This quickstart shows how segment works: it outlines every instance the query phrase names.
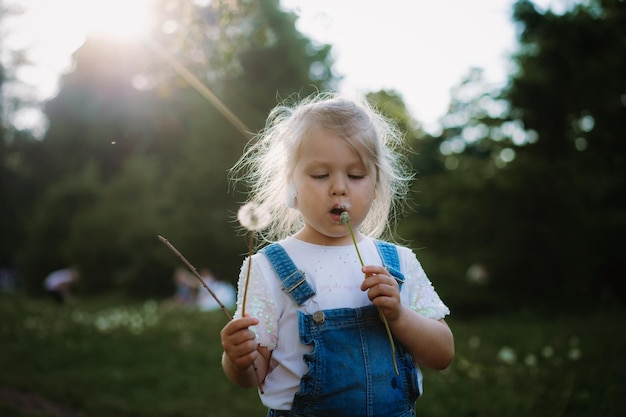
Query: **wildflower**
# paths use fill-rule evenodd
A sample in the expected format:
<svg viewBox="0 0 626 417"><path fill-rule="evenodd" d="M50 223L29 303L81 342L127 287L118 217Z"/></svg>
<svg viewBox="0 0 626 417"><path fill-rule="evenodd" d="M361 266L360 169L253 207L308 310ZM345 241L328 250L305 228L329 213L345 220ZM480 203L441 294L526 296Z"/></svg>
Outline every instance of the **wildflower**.
<svg viewBox="0 0 626 417"><path fill-rule="evenodd" d="M390 343L392 352L392 358L394 369L397 376L399 373L397 365L396 356L393 340L389 326L386 318L382 310L383 309L378 308L379 317L384 323L386 332ZM355 237L350 221L349 213L346 211L342 211L340 218L340 223L347 225L361 265L361 266L365 266L361 256Z"/></svg>
<svg viewBox="0 0 626 417"><path fill-rule="evenodd" d="M510 365L516 362L516 355L514 350L511 348L507 346L505 346L500 349L497 355L499 360L505 363Z"/></svg>
<svg viewBox="0 0 626 417"><path fill-rule="evenodd" d="M468 372L468 376L472 379L479 379L481 375L481 371L480 367L476 366L472 366L469 370Z"/></svg>
<svg viewBox="0 0 626 417"><path fill-rule="evenodd" d="M480 347L481 343L481 339L477 336L471 336L468 342L470 348L474 349L478 349Z"/></svg>
<svg viewBox="0 0 626 417"><path fill-rule="evenodd" d="M553 356L554 354L554 350L552 346L548 345L547 345L542 348L542 353L543 357L547 359Z"/></svg>
<svg viewBox="0 0 626 417"><path fill-rule="evenodd" d="M527 355L526 356L524 360L525 365L530 366L528 367L533 367L537 365L537 357L533 354L532 353Z"/></svg>
<svg viewBox="0 0 626 417"><path fill-rule="evenodd" d="M572 361L576 361L580 359L582 357L582 353L581 350L576 347L571 347L569 351L568 352L568 359Z"/></svg>
<svg viewBox="0 0 626 417"><path fill-rule="evenodd" d="M571 361L575 361L579 360L582 356L582 353L578 346L579 344L579 338L576 336L572 336L569 340L569 344L570 348L568 352L568 357Z"/></svg>

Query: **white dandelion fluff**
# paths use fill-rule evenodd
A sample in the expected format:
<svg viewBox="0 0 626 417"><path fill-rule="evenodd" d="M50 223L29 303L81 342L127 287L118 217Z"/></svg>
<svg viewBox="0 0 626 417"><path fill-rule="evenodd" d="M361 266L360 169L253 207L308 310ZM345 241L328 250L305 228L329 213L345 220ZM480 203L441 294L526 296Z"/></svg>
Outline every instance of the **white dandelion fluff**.
<svg viewBox="0 0 626 417"><path fill-rule="evenodd" d="M254 202L249 202L240 207L237 216L238 220L243 227L250 231L258 231L267 227L271 221L271 215L258 204Z"/></svg>

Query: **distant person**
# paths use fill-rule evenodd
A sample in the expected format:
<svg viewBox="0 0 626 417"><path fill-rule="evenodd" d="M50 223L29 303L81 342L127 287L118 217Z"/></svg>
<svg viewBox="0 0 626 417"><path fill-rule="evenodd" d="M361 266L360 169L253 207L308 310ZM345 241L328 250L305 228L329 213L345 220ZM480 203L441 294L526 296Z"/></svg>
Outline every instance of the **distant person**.
<svg viewBox="0 0 626 417"><path fill-rule="evenodd" d="M6 267L2 267L4 268L0 268L0 292L5 292L9 293L15 291L17 284L17 278L15 272L12 268Z"/></svg>
<svg viewBox="0 0 626 417"><path fill-rule="evenodd" d="M179 267L175 269L173 278L176 288L174 299L175 304L183 306L195 306L197 301L198 282L196 278L184 267Z"/></svg>
<svg viewBox="0 0 626 417"><path fill-rule="evenodd" d="M75 268L66 268L64 269L56 270L47 276L44 281L44 288L54 299L59 304L64 304L68 302L71 296L71 286L79 280L79 271Z"/></svg>
<svg viewBox="0 0 626 417"><path fill-rule="evenodd" d="M226 281L220 279L208 268L202 268L200 274L205 284L210 288L226 309L233 309L236 303L236 292L234 286ZM200 309L204 311L210 311L222 308L219 304L206 288L199 284L198 293L198 299L197 304Z"/></svg>

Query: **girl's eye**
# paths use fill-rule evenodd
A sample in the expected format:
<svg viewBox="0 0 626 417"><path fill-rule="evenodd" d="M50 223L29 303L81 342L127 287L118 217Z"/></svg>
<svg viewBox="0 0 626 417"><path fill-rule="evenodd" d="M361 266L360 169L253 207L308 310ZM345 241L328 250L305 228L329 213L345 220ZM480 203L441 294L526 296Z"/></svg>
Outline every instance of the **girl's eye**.
<svg viewBox="0 0 626 417"><path fill-rule="evenodd" d="M349 174L348 176L350 179L357 180L363 179L365 176L366 175L353 174Z"/></svg>
<svg viewBox="0 0 626 417"><path fill-rule="evenodd" d="M319 174L313 175L312 173L311 177L314 179L323 179L329 176L327 175L329 174Z"/></svg>

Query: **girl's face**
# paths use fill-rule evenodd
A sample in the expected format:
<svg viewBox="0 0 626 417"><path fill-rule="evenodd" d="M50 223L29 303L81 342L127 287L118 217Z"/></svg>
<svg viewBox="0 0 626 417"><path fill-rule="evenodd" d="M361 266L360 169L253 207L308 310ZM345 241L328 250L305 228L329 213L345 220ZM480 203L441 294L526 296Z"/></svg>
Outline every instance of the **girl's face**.
<svg viewBox="0 0 626 417"><path fill-rule="evenodd" d="M375 197L376 175L373 167L365 166L353 148L333 132L323 129L315 129L303 142L300 147L292 178L297 192L296 207L301 213L304 219L305 227L294 236L306 242L324 245L348 245L352 243L347 225L339 223L342 211L348 211L351 223L355 231L366 216Z"/></svg>

